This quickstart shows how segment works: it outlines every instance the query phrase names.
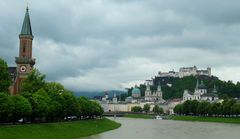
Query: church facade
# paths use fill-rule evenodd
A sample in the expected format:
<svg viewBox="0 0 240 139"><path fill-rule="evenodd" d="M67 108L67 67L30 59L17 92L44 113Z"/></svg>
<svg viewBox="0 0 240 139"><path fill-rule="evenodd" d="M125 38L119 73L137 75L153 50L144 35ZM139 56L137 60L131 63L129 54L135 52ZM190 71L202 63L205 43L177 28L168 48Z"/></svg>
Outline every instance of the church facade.
<svg viewBox="0 0 240 139"><path fill-rule="evenodd" d="M12 82L13 82L9 89L10 90L10 94L13 95L19 94L21 91L21 87L23 80L27 78L28 74L32 71L33 67L35 64L35 60L32 56L32 44L34 36L33 37L32 31L30 18L29 11L28 7L27 7L21 31L19 35L19 42L20 40L19 47L19 53L18 57L15 57L15 59L16 67L10 67L8 68L11 76L12 78Z"/></svg>
<svg viewBox="0 0 240 139"><path fill-rule="evenodd" d="M156 91L151 91L150 86L150 84L147 84L145 92L145 101L152 102L156 102L163 103L166 101L162 98L162 94L161 85L159 84Z"/></svg>
<svg viewBox="0 0 240 139"><path fill-rule="evenodd" d="M197 82L195 89L193 93L192 92L188 90L184 90L183 97L183 102L189 100L194 100L201 101L203 100L212 102L217 100L219 99L217 93L216 86L214 86L214 88L212 92L211 93L209 92L208 94L207 88L204 84L202 80L200 84L199 83L198 79Z"/></svg>

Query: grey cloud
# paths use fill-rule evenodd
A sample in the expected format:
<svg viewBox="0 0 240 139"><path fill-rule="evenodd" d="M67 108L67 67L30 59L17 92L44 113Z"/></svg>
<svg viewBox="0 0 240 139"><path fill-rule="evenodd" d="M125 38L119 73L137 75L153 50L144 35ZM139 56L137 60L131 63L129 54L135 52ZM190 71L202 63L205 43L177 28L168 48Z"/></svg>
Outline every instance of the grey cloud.
<svg viewBox="0 0 240 139"><path fill-rule="evenodd" d="M177 69L182 66L191 66L195 65L204 68L211 66L218 76L224 79L236 81L240 79L236 77L231 76L231 72L235 69L239 69L240 31L240 22L238 16L240 2L236 1L212 0L195 1L189 0L146 0L71 0L50 0L52 1L43 0L30 2L30 13L34 37L33 55L38 60L36 65L43 73L47 74L47 79L51 81L59 81L71 89L76 91L81 90L95 90L118 89L125 85L135 82L143 81L154 76L158 71ZM14 57L18 55L18 35L20 31L25 11L25 4L21 1L13 0L2 2L0 6L0 15L2 20L0 20L0 56L4 58L10 65L15 65L14 61Z"/></svg>

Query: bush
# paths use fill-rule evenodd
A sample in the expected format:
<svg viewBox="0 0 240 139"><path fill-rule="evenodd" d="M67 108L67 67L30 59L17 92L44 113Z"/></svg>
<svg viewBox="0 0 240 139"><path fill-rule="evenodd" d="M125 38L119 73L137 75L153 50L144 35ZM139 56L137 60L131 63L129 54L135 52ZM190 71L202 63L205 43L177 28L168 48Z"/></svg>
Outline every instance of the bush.
<svg viewBox="0 0 240 139"><path fill-rule="evenodd" d="M142 108L139 106L135 106L131 108L131 111L134 112L142 112Z"/></svg>

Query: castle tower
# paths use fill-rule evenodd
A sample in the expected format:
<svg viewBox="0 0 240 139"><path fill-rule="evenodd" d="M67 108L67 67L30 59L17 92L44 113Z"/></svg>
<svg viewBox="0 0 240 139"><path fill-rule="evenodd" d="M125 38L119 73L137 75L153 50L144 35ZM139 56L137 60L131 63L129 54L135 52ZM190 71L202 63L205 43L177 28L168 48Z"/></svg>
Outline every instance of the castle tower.
<svg viewBox="0 0 240 139"><path fill-rule="evenodd" d="M156 93L157 97L163 98L162 97L162 92L160 82L159 82Z"/></svg>
<svg viewBox="0 0 240 139"><path fill-rule="evenodd" d="M197 78L197 81L195 89L198 89L199 85L199 80Z"/></svg>
<svg viewBox="0 0 240 139"><path fill-rule="evenodd" d="M145 96L151 96L151 93L150 84L147 84L146 91L145 92Z"/></svg>
<svg viewBox="0 0 240 139"><path fill-rule="evenodd" d="M211 76L211 68L209 67L207 68L208 76Z"/></svg>
<svg viewBox="0 0 240 139"><path fill-rule="evenodd" d="M213 94L217 94L217 89L215 84L214 87L212 91Z"/></svg>
<svg viewBox="0 0 240 139"><path fill-rule="evenodd" d="M114 95L113 100L112 98L113 103L117 103L118 101L116 94L115 92Z"/></svg>
<svg viewBox="0 0 240 139"><path fill-rule="evenodd" d="M203 80L202 79L200 85L198 79L197 82L194 94L198 96L201 95L205 94L206 92L207 94L207 88L204 84ZM200 99L200 98L199 97L199 99Z"/></svg>
<svg viewBox="0 0 240 139"><path fill-rule="evenodd" d="M14 58L17 65L16 72L17 72L17 76L14 87L14 94L17 94L21 92L21 88L22 82L32 70L35 63L35 59L32 58L32 42L34 37L32 33L31 23L30 21L29 10L27 6L21 32L19 35L20 42L19 49L19 56Z"/></svg>

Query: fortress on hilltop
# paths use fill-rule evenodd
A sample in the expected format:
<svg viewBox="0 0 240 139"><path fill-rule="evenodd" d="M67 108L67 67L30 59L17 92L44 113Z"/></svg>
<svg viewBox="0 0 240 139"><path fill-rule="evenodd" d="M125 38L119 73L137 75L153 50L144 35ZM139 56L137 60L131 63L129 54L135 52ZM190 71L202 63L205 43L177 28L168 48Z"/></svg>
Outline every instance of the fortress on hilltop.
<svg viewBox="0 0 240 139"><path fill-rule="evenodd" d="M209 67L205 70L198 70L196 66L192 66L194 67L181 67L179 70L179 72L172 71L166 72L159 72L157 76L158 77L177 77L182 78L188 76L195 76L200 75L211 76L211 68Z"/></svg>

